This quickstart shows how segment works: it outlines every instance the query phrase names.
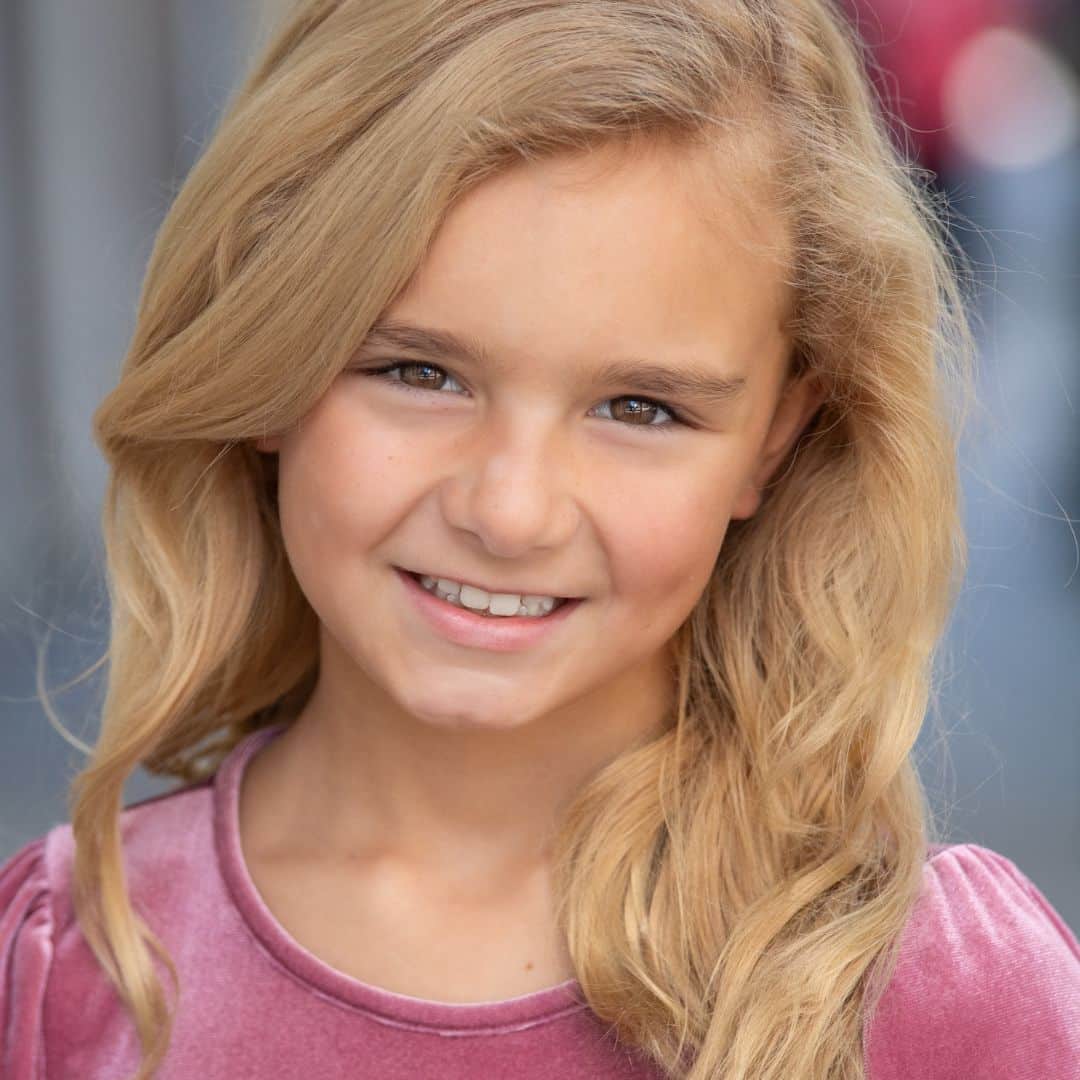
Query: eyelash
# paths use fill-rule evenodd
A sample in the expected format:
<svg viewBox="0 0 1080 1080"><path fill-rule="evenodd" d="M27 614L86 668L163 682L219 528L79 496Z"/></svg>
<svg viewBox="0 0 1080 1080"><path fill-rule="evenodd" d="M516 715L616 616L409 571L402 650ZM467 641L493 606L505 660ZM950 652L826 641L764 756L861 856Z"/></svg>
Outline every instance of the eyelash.
<svg viewBox="0 0 1080 1080"><path fill-rule="evenodd" d="M381 377L384 381L396 384L407 391L422 393L442 393L443 389L428 388L411 386L399 378L388 378L390 372L413 366L428 367L457 381L455 376L444 368L426 361L401 361L378 368L361 370L359 374L367 376ZM679 427L690 426L681 414L671 406L658 400L634 395L621 395L605 400L609 401L624 400L633 400L656 406L671 417L671 421L660 424L623 424L628 427L656 431L666 431Z"/></svg>

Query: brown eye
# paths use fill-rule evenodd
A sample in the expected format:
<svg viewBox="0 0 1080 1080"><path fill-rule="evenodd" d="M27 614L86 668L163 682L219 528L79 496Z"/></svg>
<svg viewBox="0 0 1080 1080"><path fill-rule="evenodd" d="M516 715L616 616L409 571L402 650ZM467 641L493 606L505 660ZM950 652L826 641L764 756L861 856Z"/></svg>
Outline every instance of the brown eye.
<svg viewBox="0 0 1080 1080"><path fill-rule="evenodd" d="M446 377L446 373L440 367L424 362L408 362L398 365L401 375L401 381L418 389L430 389L435 390L441 388ZM412 372L418 376L415 382L411 381L405 377L407 372Z"/></svg>
<svg viewBox="0 0 1080 1080"><path fill-rule="evenodd" d="M361 370L359 374L397 384L404 390L412 392L432 391L437 393L446 389L448 385L458 389L451 389L450 393L462 393L460 385L455 377L439 366L423 361L400 361L370 370Z"/></svg>
<svg viewBox="0 0 1080 1080"><path fill-rule="evenodd" d="M645 399L629 397L614 398L611 410L613 418L622 420L626 419L637 420L630 426L647 426L651 424L657 412L659 406ZM630 407L624 403L631 403ZM639 420L644 416L644 421Z"/></svg>
<svg viewBox="0 0 1080 1080"><path fill-rule="evenodd" d="M610 412L610 419L623 422L624 426L634 426L654 432L671 432L690 427L678 410L664 403L628 395L606 399L605 404ZM463 389L457 378L439 366L422 361L398 361L375 369L359 371L360 374L398 384L403 390L411 392L444 391L448 385L459 387L450 393L462 393ZM655 422L660 417L661 423Z"/></svg>
<svg viewBox="0 0 1080 1080"><path fill-rule="evenodd" d="M689 427L679 411L662 402L630 395L608 398L605 403L597 408L606 408L612 420L621 422L623 426L639 427L650 432L672 432Z"/></svg>

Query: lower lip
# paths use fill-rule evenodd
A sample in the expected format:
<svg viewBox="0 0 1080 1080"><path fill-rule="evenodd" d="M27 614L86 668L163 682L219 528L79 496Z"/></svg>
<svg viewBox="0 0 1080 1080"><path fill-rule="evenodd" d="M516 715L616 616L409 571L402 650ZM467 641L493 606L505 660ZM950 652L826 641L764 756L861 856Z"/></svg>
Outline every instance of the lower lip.
<svg viewBox="0 0 1080 1080"><path fill-rule="evenodd" d="M548 615L539 617L515 616L485 616L442 600L428 591L407 572L395 566L395 571L403 583L409 596L419 612L433 628L445 638L459 645L501 652L510 652L524 650L536 644L561 626L582 603L581 599L568 600Z"/></svg>

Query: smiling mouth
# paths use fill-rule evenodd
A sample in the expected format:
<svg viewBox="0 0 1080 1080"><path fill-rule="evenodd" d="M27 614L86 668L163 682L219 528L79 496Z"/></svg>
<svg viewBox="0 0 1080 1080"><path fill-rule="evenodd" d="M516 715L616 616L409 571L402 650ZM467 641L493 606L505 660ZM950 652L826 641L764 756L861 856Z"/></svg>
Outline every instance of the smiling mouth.
<svg viewBox="0 0 1080 1080"><path fill-rule="evenodd" d="M399 571L408 575L424 587L424 578L435 581L442 580L453 580L459 588L474 588L486 593L490 596L503 595L515 595L524 598L528 596L549 596L555 600L557 606L569 601L583 599L582 597L565 597L552 594L545 594L519 591L510 589L502 590L472 585L448 578L443 579L438 575L410 570L403 567L396 567Z"/></svg>
<svg viewBox="0 0 1080 1080"><path fill-rule="evenodd" d="M510 624L541 621L565 608L570 609L580 603L581 599L542 596L536 594L492 593L465 585L455 591L441 589L433 577L396 567L398 573L414 582L417 589L449 609L480 620Z"/></svg>

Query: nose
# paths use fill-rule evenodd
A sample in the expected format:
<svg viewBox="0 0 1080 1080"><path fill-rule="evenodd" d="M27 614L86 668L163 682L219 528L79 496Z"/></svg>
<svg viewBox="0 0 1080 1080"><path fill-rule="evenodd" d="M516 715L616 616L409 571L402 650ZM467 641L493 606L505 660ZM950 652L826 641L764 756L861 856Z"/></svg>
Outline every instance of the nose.
<svg viewBox="0 0 1080 1080"><path fill-rule="evenodd" d="M493 416L475 429L456 454L442 487L442 513L450 526L473 534L489 554L508 559L521 558L538 549L555 549L565 544L578 526L580 514L576 489L576 473L570 448L558 445L558 435L537 419L535 408L518 409L498 417Z"/></svg>

